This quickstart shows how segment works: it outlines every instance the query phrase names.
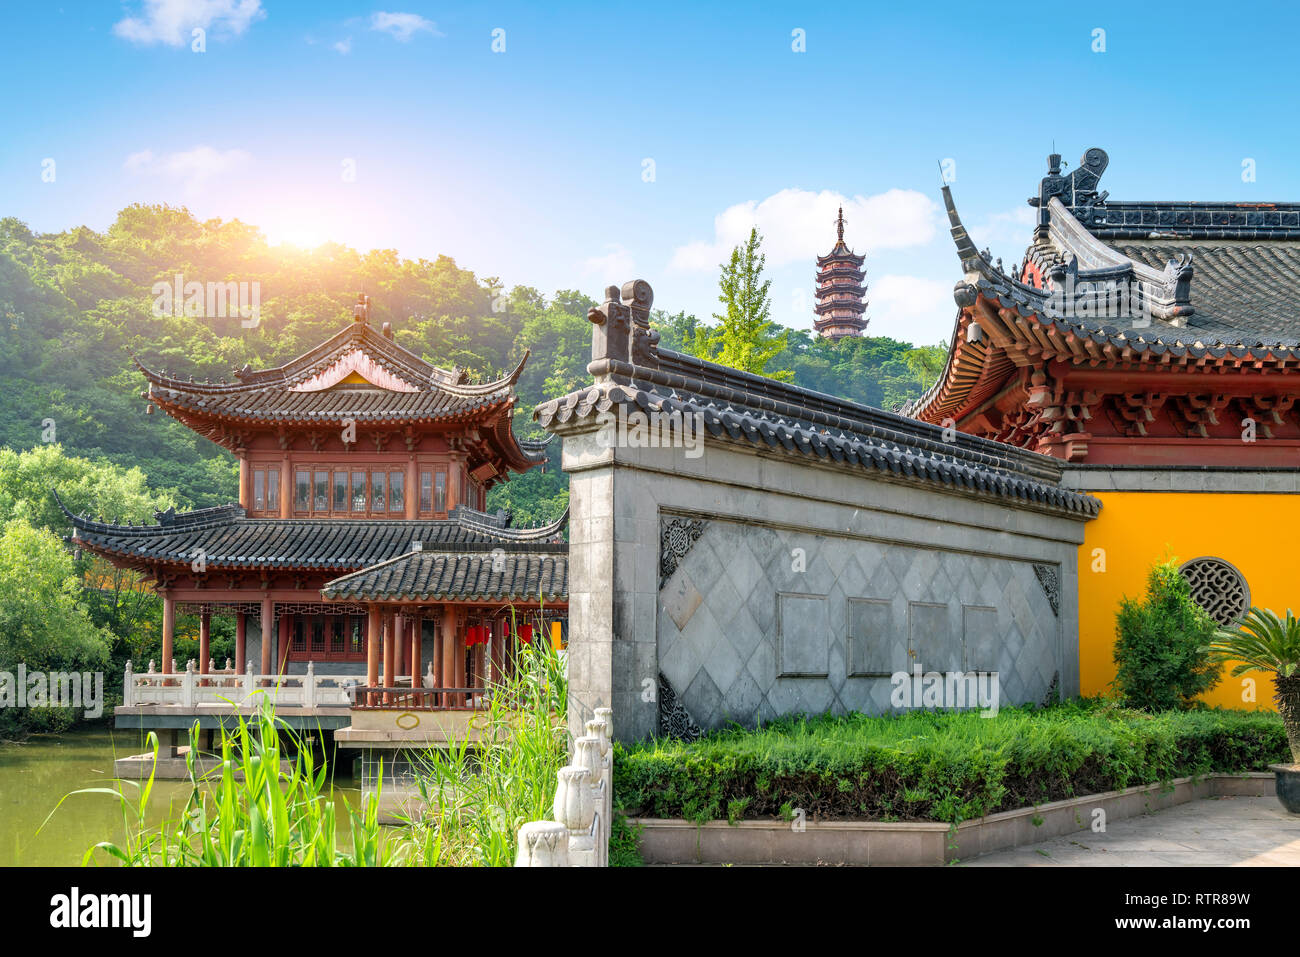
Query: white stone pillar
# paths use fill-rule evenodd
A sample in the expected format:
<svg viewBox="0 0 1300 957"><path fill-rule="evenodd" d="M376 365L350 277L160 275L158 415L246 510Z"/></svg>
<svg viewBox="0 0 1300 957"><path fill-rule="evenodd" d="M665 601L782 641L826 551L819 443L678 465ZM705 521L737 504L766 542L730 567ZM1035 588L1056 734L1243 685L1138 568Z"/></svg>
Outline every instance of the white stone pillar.
<svg viewBox="0 0 1300 957"><path fill-rule="evenodd" d="M515 867L565 867L569 866L568 853L568 843L569 831L562 823L548 821L534 821L523 824L519 829L517 853Z"/></svg>

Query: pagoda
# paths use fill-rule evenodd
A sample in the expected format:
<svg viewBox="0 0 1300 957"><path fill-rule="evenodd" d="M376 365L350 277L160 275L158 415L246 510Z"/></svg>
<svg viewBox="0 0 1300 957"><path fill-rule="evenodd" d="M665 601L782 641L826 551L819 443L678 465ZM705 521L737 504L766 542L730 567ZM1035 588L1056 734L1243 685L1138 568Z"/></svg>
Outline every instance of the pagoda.
<svg viewBox="0 0 1300 957"><path fill-rule="evenodd" d="M544 528L514 529L509 514L485 512L489 489L545 460L545 442L521 441L511 429L516 384L528 355L504 377L475 384L463 370L439 368L397 344L388 322L378 331L369 323L369 298L361 296L348 327L277 369L239 371L234 382L200 382L170 376L140 363L150 404L236 456L239 464L239 502L190 512L161 511L152 525L122 525L70 514L73 545L147 576L163 599L161 676L172 672L176 614L200 616L199 684L222 686L209 672L253 677L313 674L362 675L368 688L434 688L421 705L447 707L470 702L487 675L508 667L513 642L532 633L507 624L519 612L563 616L567 600L566 516ZM235 617L234 663L220 673L208 656L213 615ZM177 681L147 686L160 696Z"/></svg>
<svg viewBox="0 0 1300 957"><path fill-rule="evenodd" d="M822 336L836 341L847 336L862 336L868 321L864 318L866 289L864 264L865 256L853 253L844 241L845 222L841 205L836 222L838 242L827 255L818 257L815 293L816 299L814 329Z"/></svg>

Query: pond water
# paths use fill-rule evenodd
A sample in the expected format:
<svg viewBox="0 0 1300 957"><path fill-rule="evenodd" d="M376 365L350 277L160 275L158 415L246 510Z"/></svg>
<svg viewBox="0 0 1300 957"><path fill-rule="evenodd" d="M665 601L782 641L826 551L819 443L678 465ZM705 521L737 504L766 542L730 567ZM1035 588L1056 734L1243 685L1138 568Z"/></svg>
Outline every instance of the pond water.
<svg viewBox="0 0 1300 957"><path fill-rule="evenodd" d="M0 866L80 866L87 850L100 841L121 842L125 835L121 806L113 795L97 793L66 796L81 788L114 788L113 758L144 751L139 733L102 728L55 735L35 735L20 743L0 742ZM147 816L151 824L177 816L189 795L188 781L156 781ZM360 792L341 779L335 790L336 799L356 806ZM338 807L338 819L344 826L349 818L344 807ZM108 864L107 856L97 851L96 860ZM132 796L137 791L128 785L125 791Z"/></svg>

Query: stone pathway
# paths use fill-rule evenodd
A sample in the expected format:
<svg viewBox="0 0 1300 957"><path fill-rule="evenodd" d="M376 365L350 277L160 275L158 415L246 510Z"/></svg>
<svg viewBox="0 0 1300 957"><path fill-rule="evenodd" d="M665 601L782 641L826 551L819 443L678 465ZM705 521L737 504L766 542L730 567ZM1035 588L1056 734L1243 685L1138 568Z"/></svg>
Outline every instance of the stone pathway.
<svg viewBox="0 0 1300 957"><path fill-rule="evenodd" d="M1275 797L1221 797L1196 800L1161 812L1111 822L1104 834L1086 831L1028 846L985 854L957 866L1300 866L1300 816L1287 813Z"/></svg>

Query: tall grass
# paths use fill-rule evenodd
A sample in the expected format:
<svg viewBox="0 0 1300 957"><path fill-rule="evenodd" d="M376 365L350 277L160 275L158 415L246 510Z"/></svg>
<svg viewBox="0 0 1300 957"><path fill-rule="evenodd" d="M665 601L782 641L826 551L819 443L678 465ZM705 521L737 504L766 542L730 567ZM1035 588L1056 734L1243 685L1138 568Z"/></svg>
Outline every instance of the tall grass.
<svg viewBox="0 0 1300 957"><path fill-rule="evenodd" d="M376 866L401 862L401 851L386 842L378 822L378 795L371 796L360 813L348 807L351 825L349 847L340 846L336 803L324 763L318 763L310 747L300 747L287 769L282 766L281 735L298 740L268 703L257 713L251 726L241 715L234 730L221 728L221 764L214 772L202 774L195 758L200 753L197 721L190 731L190 750L186 759L191 790L181 815L156 825L147 824L146 815L155 777L160 742L153 731L147 736L154 762L146 781L117 780L114 787L83 788L64 797L54 811L72 794L101 794L119 802L125 836L123 843L99 842L87 851L82 864L105 862L141 867L168 866L266 867L271 866Z"/></svg>
<svg viewBox="0 0 1300 957"><path fill-rule="evenodd" d="M517 828L525 822L550 818L559 770L567 764L567 682L563 660L542 635L531 644L520 646L514 674L492 685L488 708L473 719L478 741L461 741L446 749L429 749L416 762L416 781L423 810L406 814L407 830L401 839L414 862L429 866L512 866L515 857Z"/></svg>

